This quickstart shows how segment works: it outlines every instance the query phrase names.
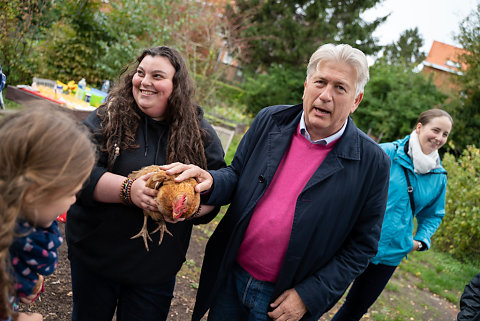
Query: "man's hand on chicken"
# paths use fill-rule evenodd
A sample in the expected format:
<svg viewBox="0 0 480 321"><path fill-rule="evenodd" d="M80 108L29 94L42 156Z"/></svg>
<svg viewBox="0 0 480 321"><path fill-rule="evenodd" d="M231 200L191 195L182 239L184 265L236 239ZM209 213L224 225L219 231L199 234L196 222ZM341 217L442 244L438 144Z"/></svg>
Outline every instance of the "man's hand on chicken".
<svg viewBox="0 0 480 321"><path fill-rule="evenodd" d="M176 162L171 164L160 166L161 169L165 170L168 175L176 175L175 181L180 182L193 178L198 182L195 189L198 193L201 193L210 190L213 185L213 178L209 172L195 165L189 165Z"/></svg>
<svg viewBox="0 0 480 321"><path fill-rule="evenodd" d="M175 177L174 182L181 182L190 179L195 179L197 183L195 187L195 192L202 193L208 191L212 188L213 184L213 178L209 172L195 165L187 164L177 162L166 165L159 166L161 169L166 171L167 175L174 175ZM195 215L195 217L199 217L204 215L212 211L216 206L202 204L198 211Z"/></svg>

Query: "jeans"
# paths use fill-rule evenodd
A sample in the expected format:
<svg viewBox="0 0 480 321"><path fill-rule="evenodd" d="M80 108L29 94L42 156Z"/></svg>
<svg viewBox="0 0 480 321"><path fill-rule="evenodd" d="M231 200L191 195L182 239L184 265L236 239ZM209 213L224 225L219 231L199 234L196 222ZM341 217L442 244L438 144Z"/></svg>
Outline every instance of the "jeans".
<svg viewBox="0 0 480 321"><path fill-rule="evenodd" d="M369 308L376 300L380 295L397 267L380 264L377 265L370 263L362 274L356 278L347 296L344 304L331 320L334 321L357 321L361 319L363 315L367 312Z"/></svg>
<svg viewBox="0 0 480 321"><path fill-rule="evenodd" d="M252 321L269 320L267 313L275 285L269 282L259 281L255 279L247 272L237 264L229 275L225 283L218 293L217 299L210 310L208 317L208 321L222 321L226 320L233 321Z"/></svg>
<svg viewBox="0 0 480 321"><path fill-rule="evenodd" d="M116 321L163 321L167 319L175 283L175 276L163 284L157 284L150 286L123 285L101 277L93 273L85 268L78 262L74 258L70 258L73 296L73 304L72 321L111 321L116 310Z"/></svg>

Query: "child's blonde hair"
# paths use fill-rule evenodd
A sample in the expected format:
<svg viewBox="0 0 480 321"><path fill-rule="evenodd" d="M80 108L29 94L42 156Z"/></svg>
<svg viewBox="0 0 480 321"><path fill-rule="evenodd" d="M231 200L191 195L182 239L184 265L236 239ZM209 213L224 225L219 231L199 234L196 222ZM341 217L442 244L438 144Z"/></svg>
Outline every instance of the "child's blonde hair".
<svg viewBox="0 0 480 321"><path fill-rule="evenodd" d="M12 314L8 302L11 287L9 275L7 271L8 249L13 240L15 223L18 216L26 207L33 207L37 201L44 201L54 197L62 196L63 192L68 193L87 179L96 161L95 152L95 147L92 143L85 127L77 122L66 112L51 108L41 107L34 107L0 117L0 289L0 318ZM34 195L29 200L29 204L25 204L25 196L27 192L34 190Z"/></svg>

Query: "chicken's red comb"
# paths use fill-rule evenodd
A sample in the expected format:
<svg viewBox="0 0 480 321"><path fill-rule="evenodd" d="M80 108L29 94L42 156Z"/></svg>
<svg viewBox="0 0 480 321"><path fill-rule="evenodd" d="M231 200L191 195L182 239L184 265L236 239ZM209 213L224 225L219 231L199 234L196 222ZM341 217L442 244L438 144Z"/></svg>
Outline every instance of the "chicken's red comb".
<svg viewBox="0 0 480 321"><path fill-rule="evenodd" d="M172 214L173 218L176 219L180 217L181 217L185 210L185 205L184 205L186 198L186 194L182 194L184 195L175 203L177 204L172 204L173 209Z"/></svg>

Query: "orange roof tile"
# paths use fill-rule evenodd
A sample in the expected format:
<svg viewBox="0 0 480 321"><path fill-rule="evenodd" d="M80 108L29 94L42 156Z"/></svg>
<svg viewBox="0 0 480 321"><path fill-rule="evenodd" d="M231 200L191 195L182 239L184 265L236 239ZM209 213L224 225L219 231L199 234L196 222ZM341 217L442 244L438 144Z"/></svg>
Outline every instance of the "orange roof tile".
<svg viewBox="0 0 480 321"><path fill-rule="evenodd" d="M459 56L468 52L464 49L443 43L438 41L434 41L430 50L424 62L423 61L424 65L452 73L461 74L462 70L466 70L466 65L459 61Z"/></svg>

